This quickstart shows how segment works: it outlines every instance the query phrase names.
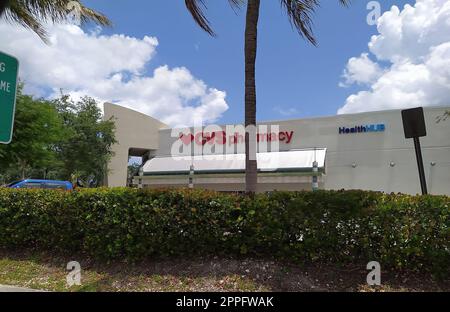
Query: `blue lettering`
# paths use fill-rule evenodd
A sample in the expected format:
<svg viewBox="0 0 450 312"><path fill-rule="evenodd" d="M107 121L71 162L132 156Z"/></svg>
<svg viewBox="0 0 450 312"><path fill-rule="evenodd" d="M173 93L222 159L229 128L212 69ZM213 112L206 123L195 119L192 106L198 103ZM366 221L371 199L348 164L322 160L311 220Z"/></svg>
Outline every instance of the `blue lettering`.
<svg viewBox="0 0 450 312"><path fill-rule="evenodd" d="M369 125L367 126L368 132L375 132L375 125Z"/></svg>
<svg viewBox="0 0 450 312"><path fill-rule="evenodd" d="M351 128L343 127L339 127L339 134L361 133L376 132L383 132L387 129L386 128L385 124L370 124L372 125L359 126L355 126Z"/></svg>

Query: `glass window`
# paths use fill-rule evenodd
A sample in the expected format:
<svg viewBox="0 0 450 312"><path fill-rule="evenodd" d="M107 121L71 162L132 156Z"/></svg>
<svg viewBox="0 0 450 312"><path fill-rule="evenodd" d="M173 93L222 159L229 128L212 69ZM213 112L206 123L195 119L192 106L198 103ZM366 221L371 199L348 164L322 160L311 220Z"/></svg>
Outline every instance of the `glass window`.
<svg viewBox="0 0 450 312"><path fill-rule="evenodd" d="M13 182L7 185L7 187L11 187L21 182L22 181L16 181L14 182Z"/></svg>
<svg viewBox="0 0 450 312"><path fill-rule="evenodd" d="M63 184L53 183L46 183L45 186L46 189L56 189L65 190L66 188L67 187Z"/></svg>
<svg viewBox="0 0 450 312"><path fill-rule="evenodd" d="M38 182L28 182L26 183L25 183L23 187L26 188L31 189L35 189L42 188L42 183Z"/></svg>

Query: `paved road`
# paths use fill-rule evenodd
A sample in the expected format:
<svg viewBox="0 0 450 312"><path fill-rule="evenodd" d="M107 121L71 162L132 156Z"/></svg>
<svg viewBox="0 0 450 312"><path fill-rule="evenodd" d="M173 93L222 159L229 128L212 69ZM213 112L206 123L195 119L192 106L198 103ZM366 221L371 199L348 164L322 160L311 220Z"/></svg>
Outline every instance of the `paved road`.
<svg viewBox="0 0 450 312"><path fill-rule="evenodd" d="M30 289L26 288L16 287L10 286L0 285L0 292L43 292L39 290Z"/></svg>

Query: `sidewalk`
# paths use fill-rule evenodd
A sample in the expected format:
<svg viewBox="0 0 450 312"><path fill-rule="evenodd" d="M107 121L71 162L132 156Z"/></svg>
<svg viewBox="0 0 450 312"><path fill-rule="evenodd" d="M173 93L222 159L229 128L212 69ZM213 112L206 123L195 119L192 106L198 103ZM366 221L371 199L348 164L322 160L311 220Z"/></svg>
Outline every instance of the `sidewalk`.
<svg viewBox="0 0 450 312"><path fill-rule="evenodd" d="M26 288L16 287L12 286L0 285L0 292L45 292L41 290L39 290L30 289Z"/></svg>

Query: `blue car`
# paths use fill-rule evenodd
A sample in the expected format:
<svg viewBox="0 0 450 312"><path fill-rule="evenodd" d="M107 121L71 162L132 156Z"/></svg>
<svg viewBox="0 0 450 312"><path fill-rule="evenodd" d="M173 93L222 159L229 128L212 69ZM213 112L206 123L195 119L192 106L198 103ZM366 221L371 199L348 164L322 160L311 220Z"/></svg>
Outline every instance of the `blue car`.
<svg viewBox="0 0 450 312"><path fill-rule="evenodd" d="M27 179L25 180L17 181L9 184L5 187L9 188L42 189L64 190L68 191L72 191L73 187L72 183L66 181L46 180L31 179Z"/></svg>

